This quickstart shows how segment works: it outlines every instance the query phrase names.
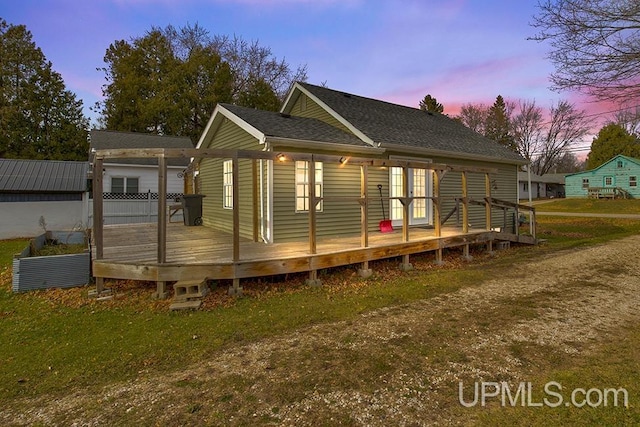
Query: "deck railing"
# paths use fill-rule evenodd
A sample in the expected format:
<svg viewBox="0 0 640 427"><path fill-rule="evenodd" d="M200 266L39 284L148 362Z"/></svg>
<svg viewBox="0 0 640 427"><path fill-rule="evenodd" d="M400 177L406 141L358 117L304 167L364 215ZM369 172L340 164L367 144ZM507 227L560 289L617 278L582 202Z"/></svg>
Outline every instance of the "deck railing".
<svg viewBox="0 0 640 427"><path fill-rule="evenodd" d="M123 158L158 158L158 168L157 265L166 264L167 250L167 158L189 157L198 160L205 158L232 159L233 200L239 200L240 185L248 183L240 183L239 159L252 159L254 172L251 176L251 185L254 189L258 187L256 168L257 159L277 162L309 161L309 170L315 170L315 162L349 163L360 166L360 197L321 197L316 194L315 174L309 173L309 206L308 225L309 253L315 255L317 242L317 226L314 206L322 201L337 200L351 200L359 203L361 212L361 247L368 248L368 207L372 200L380 199L368 195L368 180L369 168L374 167L384 168L393 167L402 168L404 194L400 197L385 197L380 200L399 200L403 209L402 232L402 242L408 242L410 238L409 216L411 203L417 199L431 200L434 207L434 232L436 237L441 237L442 219L441 211L442 201L440 190L441 181L448 172L459 172L461 176L461 191L462 197L458 198L462 216L462 233L469 233L469 204L482 204L485 209L485 229L492 231L492 212L493 208L504 209L529 209L529 207L493 198L491 192L492 188L490 174L498 172L492 168L463 166L417 161L317 154L292 152L282 153L246 150L204 149L120 149L116 150L98 150L93 153L95 160L93 164L94 171L102 171L104 159ZM104 221L103 210L102 173L94 173L93 187L94 201L94 219L95 259L99 260L103 258L103 227ZM408 172L410 168L419 168L433 171L433 196L412 197L408 193ZM485 185L485 197L481 202L469 198L467 181L469 173L483 173ZM234 203L232 210L232 234L233 238L232 259L234 263L240 261L240 222L239 203ZM253 191L253 215L254 239L257 239L258 212L255 208L259 202L255 191ZM442 261L442 249L438 249L435 256L438 261ZM101 291L102 281L98 277L97 284L97 292ZM310 271L310 279L314 279L317 271ZM490 251L492 243L489 239L488 244ZM403 262L408 263L408 254ZM464 253L468 255L468 244ZM534 228L531 234L535 236Z"/></svg>

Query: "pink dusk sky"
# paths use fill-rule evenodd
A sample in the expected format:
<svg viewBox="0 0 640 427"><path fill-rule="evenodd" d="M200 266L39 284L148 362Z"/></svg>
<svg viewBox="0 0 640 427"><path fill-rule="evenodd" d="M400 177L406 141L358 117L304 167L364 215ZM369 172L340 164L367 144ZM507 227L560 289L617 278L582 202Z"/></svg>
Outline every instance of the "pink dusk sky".
<svg viewBox="0 0 640 427"><path fill-rule="evenodd" d="M567 99L594 115L594 134L612 115L604 112L615 110L617 106L590 103L575 93L557 93L550 90L548 76L553 69L546 57L548 45L526 39L536 32L529 24L536 11L537 0L373 0L33 0L1 1L0 16L10 24L24 24L55 69L62 75L68 88L83 100L86 114L94 120L96 115L88 110L100 97L105 75L95 69L103 66L103 55L113 41L144 35L152 27L181 26L198 23L213 35L238 35L247 40L258 40L261 45L269 47L277 58L283 58L293 67L306 64L308 68L308 82L315 84L326 83L330 88L414 107L429 93L445 106L445 114L456 116L461 105L470 102L492 104L498 94L509 100L523 99L534 100L545 109L560 99ZM589 136L581 145L588 148L592 140Z"/></svg>

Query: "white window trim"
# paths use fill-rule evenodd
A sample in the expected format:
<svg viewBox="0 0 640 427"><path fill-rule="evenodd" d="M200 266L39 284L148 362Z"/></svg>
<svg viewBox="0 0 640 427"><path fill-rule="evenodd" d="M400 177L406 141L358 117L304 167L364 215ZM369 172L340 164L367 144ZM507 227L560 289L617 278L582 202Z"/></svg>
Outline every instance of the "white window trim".
<svg viewBox="0 0 640 427"><path fill-rule="evenodd" d="M433 195L433 171L429 171L429 169L425 169L426 189L425 187L426 199L426 218L414 218L413 213L413 209L410 209L410 216L409 221L410 225L418 225L433 224L433 201L430 199ZM392 225L402 225L402 215L396 218L394 215L393 207L401 207L400 201L396 200L390 200L389 206L388 219L392 219ZM400 156L390 156L390 159L399 160L414 160L416 158ZM389 194L392 195L392 168L389 168ZM432 159L420 159L420 161L431 163ZM394 197L401 197L404 195L402 194ZM410 182L413 178L409 178ZM400 166L399 169L403 169Z"/></svg>
<svg viewBox="0 0 640 427"><path fill-rule="evenodd" d="M295 182L294 193L295 213L308 213L309 211L310 198L309 183L309 161L296 161L294 167L294 177ZM315 177L316 191L315 198L322 198L324 187L323 183L324 171L324 167L322 162L315 162L316 175ZM299 181L298 176L299 178L298 169L304 166L305 172L303 181ZM316 212L323 212L323 202L319 201L316 205ZM303 199L303 206L301 210L298 205L299 199ZM303 196L298 196L298 190L301 186L303 190ZM318 178L318 171L320 175Z"/></svg>
<svg viewBox="0 0 640 427"><path fill-rule="evenodd" d="M222 199L223 209L233 209L233 160L229 159L223 161L223 180Z"/></svg>

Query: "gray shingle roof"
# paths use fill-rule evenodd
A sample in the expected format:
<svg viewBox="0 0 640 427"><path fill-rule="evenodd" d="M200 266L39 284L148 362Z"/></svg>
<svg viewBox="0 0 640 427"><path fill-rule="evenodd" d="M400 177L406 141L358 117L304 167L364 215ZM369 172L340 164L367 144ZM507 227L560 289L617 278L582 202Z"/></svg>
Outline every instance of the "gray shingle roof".
<svg viewBox="0 0 640 427"><path fill-rule="evenodd" d="M516 153L468 128L461 123L442 114L434 113L430 114L422 110L346 93L306 83L298 83L358 129L384 148L386 144L396 144L411 147L418 147L454 153L462 153L518 162L523 162L523 158Z"/></svg>
<svg viewBox="0 0 640 427"><path fill-rule="evenodd" d="M90 149L112 149L135 148L194 148L190 138L185 137L162 136L140 133L112 131L92 130L90 136ZM157 159L117 159L110 161L107 158L106 163L130 164L139 164L144 165L157 164ZM191 160L187 158L172 158L167 161L168 165L175 166L187 166Z"/></svg>
<svg viewBox="0 0 640 427"><path fill-rule="evenodd" d="M29 192L61 192L66 193L87 191L87 174L89 166L88 162L14 159L0 159L0 192L24 193Z"/></svg>
<svg viewBox="0 0 640 427"><path fill-rule="evenodd" d="M353 135L348 133L317 119L294 116L284 115L280 113L249 108L228 104L220 104L225 108L245 121L267 136L303 140L336 143L359 146L370 146Z"/></svg>

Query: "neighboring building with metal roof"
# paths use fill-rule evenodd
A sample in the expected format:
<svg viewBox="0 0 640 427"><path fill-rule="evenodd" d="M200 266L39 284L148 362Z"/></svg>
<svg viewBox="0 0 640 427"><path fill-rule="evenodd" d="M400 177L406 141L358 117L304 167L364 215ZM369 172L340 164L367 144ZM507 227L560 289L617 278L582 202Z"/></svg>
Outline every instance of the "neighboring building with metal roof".
<svg viewBox="0 0 640 427"><path fill-rule="evenodd" d="M87 175L89 166L89 162L37 160L9 159L0 159L0 201L38 201L61 200L80 200L82 194L87 191Z"/></svg>
<svg viewBox="0 0 640 427"><path fill-rule="evenodd" d="M519 199L528 199L530 188L531 190L531 199L546 198L557 198L565 196L565 174L560 173L539 175L532 173L530 175L526 172L518 172L519 190Z"/></svg>
<svg viewBox="0 0 640 427"><path fill-rule="evenodd" d="M335 201L360 198L360 169L347 163L350 156L438 163L492 170L490 185L494 197L513 203L518 201L518 168L527 162L510 149L471 130L458 121L443 115L304 83L295 83L280 112L276 113L222 104L217 106L198 143L198 148L211 148L328 154L342 156L344 163L316 163L316 191L324 200L318 204L318 236L323 237L356 234L360 231L360 205ZM251 238L252 222L256 209L262 239L268 243L295 240L308 233L308 173L306 161L284 163L263 161L253 164L240 162L240 180L254 177L253 192L243 185L239 193L240 201L232 200L231 159L204 159L200 164L199 191L207 196L203 201L203 220L205 225L230 231L232 227L232 206L239 202L241 236ZM434 221L433 188L433 173L427 168L408 168L406 180L410 196L425 198L412 201L408 219L411 226L432 226ZM403 171L401 167L373 167L368 170L369 192L376 195L380 192L383 200L392 199L385 209L394 225L402 223ZM456 206L463 178L459 172L447 172L440 183L441 211L444 215ZM485 174L469 173L467 177L469 198L482 201L486 195ZM469 217L471 225L485 226L485 207L470 206ZM369 225L373 230L384 217L382 206L376 203L369 206ZM257 209L252 206L257 197Z"/></svg>
<svg viewBox="0 0 640 427"><path fill-rule="evenodd" d="M40 218L43 218L49 230L68 230L86 225L88 212L87 175L89 167L89 162L13 159L0 159L0 238L27 237L36 235L42 231Z"/></svg>
<svg viewBox="0 0 640 427"><path fill-rule="evenodd" d="M157 159L147 158L149 159L118 159L112 162L105 162L103 180L105 193L127 194L152 193L158 193L158 180ZM141 133L98 130L91 130L90 135L90 153L95 150L106 150L126 148L194 148L190 138L186 137L161 136ZM168 173L167 189L168 193L178 194L184 191L183 171L188 167L190 160L185 158L168 159ZM90 154L89 161L93 161Z"/></svg>

